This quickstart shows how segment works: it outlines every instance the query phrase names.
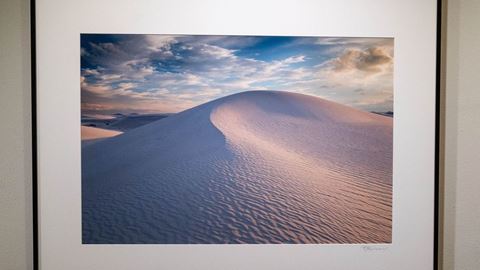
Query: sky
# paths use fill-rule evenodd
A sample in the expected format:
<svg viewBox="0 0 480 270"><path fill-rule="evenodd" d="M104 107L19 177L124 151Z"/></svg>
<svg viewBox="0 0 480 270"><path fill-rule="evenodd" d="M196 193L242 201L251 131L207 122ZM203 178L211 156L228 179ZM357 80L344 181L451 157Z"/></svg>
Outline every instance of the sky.
<svg viewBox="0 0 480 270"><path fill-rule="evenodd" d="M385 112L393 110L393 38L289 37L247 36L192 36L105 34L81 34L81 97L82 115L109 115L115 113L175 113L227 95L250 90L271 90L295 92L316 96L367 111Z"/></svg>

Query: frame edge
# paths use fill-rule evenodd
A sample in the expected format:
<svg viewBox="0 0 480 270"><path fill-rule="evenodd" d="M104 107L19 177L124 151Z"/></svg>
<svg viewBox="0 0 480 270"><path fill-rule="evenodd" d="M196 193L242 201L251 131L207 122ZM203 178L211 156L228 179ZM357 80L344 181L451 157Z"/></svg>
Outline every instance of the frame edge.
<svg viewBox="0 0 480 270"><path fill-rule="evenodd" d="M37 147L37 120L36 116L37 108L37 89L36 84L37 80L36 59L36 4L35 0L30 0L30 38L31 70L31 124L32 132L31 130L32 142L32 211L33 217L32 221L33 233L33 270L39 270L39 246L38 215L38 186Z"/></svg>

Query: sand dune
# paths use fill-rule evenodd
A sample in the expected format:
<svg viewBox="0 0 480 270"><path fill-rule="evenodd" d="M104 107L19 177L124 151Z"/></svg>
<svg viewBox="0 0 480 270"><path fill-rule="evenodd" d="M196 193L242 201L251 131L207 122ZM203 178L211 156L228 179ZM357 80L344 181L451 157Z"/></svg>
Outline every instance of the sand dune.
<svg viewBox="0 0 480 270"><path fill-rule="evenodd" d="M210 102L85 147L82 152L83 243L335 243L391 243L392 149L392 118L361 111L315 97L284 92L266 91L252 91L233 95Z"/></svg>
<svg viewBox="0 0 480 270"><path fill-rule="evenodd" d="M137 128L143 125L168 117L169 114L153 114L131 115L116 114L112 115L82 115L82 126L92 127L96 127L101 129L118 131L123 132L127 131L131 129Z"/></svg>
<svg viewBox="0 0 480 270"><path fill-rule="evenodd" d="M93 127L85 126L81 126L81 135L82 141L85 140L92 140L106 138L115 136L121 134L122 132Z"/></svg>

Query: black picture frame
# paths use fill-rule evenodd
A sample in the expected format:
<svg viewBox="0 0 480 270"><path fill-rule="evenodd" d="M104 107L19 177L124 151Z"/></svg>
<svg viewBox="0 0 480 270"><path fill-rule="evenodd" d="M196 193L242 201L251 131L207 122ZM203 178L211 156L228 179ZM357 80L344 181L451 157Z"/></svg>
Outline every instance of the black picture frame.
<svg viewBox="0 0 480 270"><path fill-rule="evenodd" d="M36 40L37 36L36 27L36 0L30 0L30 26L31 82L31 116L32 122L31 126L32 130L32 139L31 143L32 147L32 209L33 240L32 242L33 252L33 269L40 270L39 261L39 233L38 188L38 158L37 135L37 109L37 51ZM437 0L436 47L436 65L435 92L436 96L435 105L435 145L434 200L434 226L433 231L434 237L433 250L433 270L440 269L439 244L440 238L439 229L440 219L439 221L440 202L443 196L439 192L441 161L440 153L441 147L440 143L441 129L440 131L441 120L440 116L441 112L441 101L442 59L442 0Z"/></svg>

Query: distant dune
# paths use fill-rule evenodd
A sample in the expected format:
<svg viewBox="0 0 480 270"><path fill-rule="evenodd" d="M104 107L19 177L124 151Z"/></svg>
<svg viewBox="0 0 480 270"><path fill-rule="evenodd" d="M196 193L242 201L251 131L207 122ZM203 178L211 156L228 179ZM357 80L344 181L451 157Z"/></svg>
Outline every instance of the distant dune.
<svg viewBox="0 0 480 270"><path fill-rule="evenodd" d="M112 137L121 134L122 132L104 129L100 128L84 126L81 126L81 135L82 141L85 140L91 140L105 138Z"/></svg>
<svg viewBox="0 0 480 270"><path fill-rule="evenodd" d="M82 225L84 243L150 243L165 244L212 243L216 244L235 243L390 243L392 238L392 118L358 110L312 96L277 91L251 91L224 97L84 147L82 153Z"/></svg>
<svg viewBox="0 0 480 270"><path fill-rule="evenodd" d="M163 114L157 115L153 114L155 115L133 115L120 118L115 122L111 124L110 128L116 130L125 131L145 125L154 121L162 119L169 116L167 114Z"/></svg>
<svg viewBox="0 0 480 270"><path fill-rule="evenodd" d="M92 127L96 127L102 129L118 131L124 132L150 123L167 117L171 114L156 114L126 115L119 113L112 115L82 115L82 126Z"/></svg>

